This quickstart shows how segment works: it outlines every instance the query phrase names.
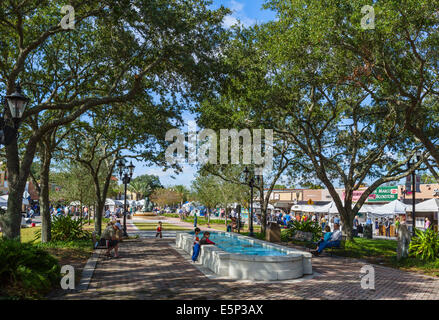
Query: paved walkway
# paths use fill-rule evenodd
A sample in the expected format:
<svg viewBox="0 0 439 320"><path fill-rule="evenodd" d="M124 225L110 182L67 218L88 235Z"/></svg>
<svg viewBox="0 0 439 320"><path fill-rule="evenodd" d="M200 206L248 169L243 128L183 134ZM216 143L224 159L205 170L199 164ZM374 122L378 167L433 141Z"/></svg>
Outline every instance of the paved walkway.
<svg viewBox="0 0 439 320"><path fill-rule="evenodd" d="M322 256L313 258L313 269L315 276L311 279L294 282L255 282L213 278L203 274L197 266L192 264L188 255L182 255L173 248L174 240L168 239L140 239L125 241L121 244L119 259L106 259L101 256L88 290L69 294L57 298L64 299L207 299L263 299L267 300L294 299L439 299L439 279L406 272L386 267L375 265L375 290L366 290L361 288L360 277L364 275L359 271L365 264L359 260L336 257Z"/></svg>

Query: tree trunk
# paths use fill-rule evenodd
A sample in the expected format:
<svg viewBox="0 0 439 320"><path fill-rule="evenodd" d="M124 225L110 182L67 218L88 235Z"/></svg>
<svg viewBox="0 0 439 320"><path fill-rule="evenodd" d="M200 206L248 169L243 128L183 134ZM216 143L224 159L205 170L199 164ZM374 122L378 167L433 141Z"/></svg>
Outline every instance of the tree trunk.
<svg viewBox="0 0 439 320"><path fill-rule="evenodd" d="M20 241L21 216L22 200L22 196L25 189L25 184L18 183L17 178L13 178L10 172L8 178L9 193L8 202L6 213L2 217L1 222L3 237L7 239L14 239Z"/></svg>
<svg viewBox="0 0 439 320"><path fill-rule="evenodd" d="M102 222L102 218L105 202L105 200L98 200L97 203L97 207L95 213L95 217L94 221L95 225L95 232L100 236L102 231L101 228Z"/></svg>
<svg viewBox="0 0 439 320"><path fill-rule="evenodd" d="M345 208L346 212L345 213L340 215L341 220L343 225L342 230L343 234L345 234L348 241L354 241L353 234L352 236L353 225L353 221L355 217L355 216L354 212L349 208Z"/></svg>
<svg viewBox="0 0 439 320"><path fill-rule="evenodd" d="M22 208L22 200L25 189L26 183L30 170L30 166L32 162L35 149L31 147L27 151L23 160L22 166L27 169L23 170L20 170L20 161L18 153L17 139L10 144L6 146L6 153L8 177L8 185L9 193L7 209L5 214L0 219L4 238L11 239L20 240L20 233L22 214L21 216Z"/></svg>
<svg viewBox="0 0 439 320"><path fill-rule="evenodd" d="M51 241L51 221L49 203L49 176L50 172L51 156L45 152L43 152L43 155L40 168L40 194L39 198L40 204L40 212L42 221L41 238L41 242L44 243Z"/></svg>

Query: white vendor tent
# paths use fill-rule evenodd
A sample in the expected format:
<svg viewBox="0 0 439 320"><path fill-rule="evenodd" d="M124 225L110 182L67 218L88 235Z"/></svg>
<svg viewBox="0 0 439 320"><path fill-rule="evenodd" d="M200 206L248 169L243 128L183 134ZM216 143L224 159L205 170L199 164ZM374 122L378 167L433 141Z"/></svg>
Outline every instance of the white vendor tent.
<svg viewBox="0 0 439 320"><path fill-rule="evenodd" d="M365 204L360 208L361 209L357 212L362 213L369 213L374 211L378 206L374 206Z"/></svg>
<svg viewBox="0 0 439 320"><path fill-rule="evenodd" d="M312 205L308 205L307 204L303 205L294 205L291 207L291 211L309 212L311 213L316 212L316 207Z"/></svg>
<svg viewBox="0 0 439 320"><path fill-rule="evenodd" d="M105 205L112 206L122 206L123 204L123 202L118 200L115 200L107 198L105 202Z"/></svg>
<svg viewBox="0 0 439 320"><path fill-rule="evenodd" d="M393 216L406 213L407 205L398 200L394 200L386 204L372 209L369 213L369 215L376 217L393 217Z"/></svg>
<svg viewBox="0 0 439 320"><path fill-rule="evenodd" d="M0 206L7 206L8 199L8 195L4 195L0 196ZM22 204L25 205L29 205L29 203L28 199L27 199L23 197Z"/></svg>
<svg viewBox="0 0 439 320"><path fill-rule="evenodd" d="M318 213L328 213L333 204L333 202L329 203L325 205L321 205L317 206L316 204L315 208L315 212Z"/></svg>
<svg viewBox="0 0 439 320"><path fill-rule="evenodd" d="M439 199L435 198L433 199L427 200L422 202L415 205L415 208L416 212L439 212ZM412 206L410 205L409 204L406 210L406 211L411 212L412 210Z"/></svg>
<svg viewBox="0 0 439 320"><path fill-rule="evenodd" d="M253 209L260 209L260 203L258 202L254 202L253 205ZM267 210L268 209L274 210L275 209L273 205L272 204L268 204L267 206Z"/></svg>
<svg viewBox="0 0 439 320"><path fill-rule="evenodd" d="M331 202L325 205L321 206L314 206L315 208L315 212L318 213L338 214L338 210L334 201L331 201ZM368 205L367 206L366 204L362 206L358 212L361 213L366 213L371 212L374 208L374 206ZM355 205L355 203L353 203L352 206L353 208ZM345 203L343 202L342 202L343 204Z"/></svg>
<svg viewBox="0 0 439 320"><path fill-rule="evenodd" d="M123 206L123 202L118 200L115 200L107 198L104 205L109 206L110 211L114 212L117 205L118 206Z"/></svg>
<svg viewBox="0 0 439 320"><path fill-rule="evenodd" d="M7 206L7 198L5 199L4 197L6 196L0 196L0 206Z"/></svg>

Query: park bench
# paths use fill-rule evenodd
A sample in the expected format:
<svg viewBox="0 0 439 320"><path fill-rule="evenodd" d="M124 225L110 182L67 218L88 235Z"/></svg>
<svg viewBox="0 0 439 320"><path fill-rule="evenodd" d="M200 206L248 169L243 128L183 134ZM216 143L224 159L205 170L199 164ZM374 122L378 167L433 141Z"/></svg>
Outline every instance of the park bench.
<svg viewBox="0 0 439 320"><path fill-rule="evenodd" d="M305 232L297 230L293 233L292 239L295 240L304 242L304 248L306 248L309 250L315 247L313 241L312 242L313 234L314 233L309 232Z"/></svg>
<svg viewBox="0 0 439 320"><path fill-rule="evenodd" d="M339 251L343 251L345 248L346 237L347 238L345 235L342 235L342 238L340 242L340 245L338 246L327 248L327 250L330 250L330 255L332 256L334 252L335 250L335 252Z"/></svg>

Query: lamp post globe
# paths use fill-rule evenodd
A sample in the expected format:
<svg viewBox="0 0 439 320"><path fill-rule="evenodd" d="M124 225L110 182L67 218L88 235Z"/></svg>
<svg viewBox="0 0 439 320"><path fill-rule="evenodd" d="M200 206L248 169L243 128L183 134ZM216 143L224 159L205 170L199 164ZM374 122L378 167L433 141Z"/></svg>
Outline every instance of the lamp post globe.
<svg viewBox="0 0 439 320"><path fill-rule="evenodd" d="M25 109L28 104L30 100L29 98L22 94L20 83L17 82L15 92L10 95L6 95L6 100L9 107L10 112L13 119L21 119Z"/></svg>

